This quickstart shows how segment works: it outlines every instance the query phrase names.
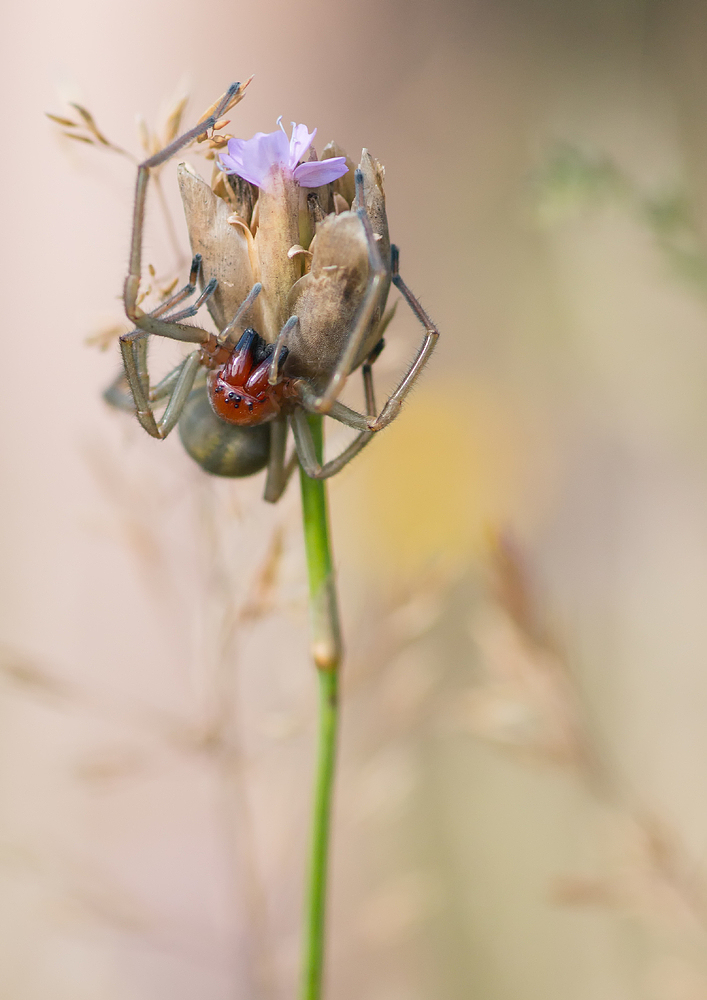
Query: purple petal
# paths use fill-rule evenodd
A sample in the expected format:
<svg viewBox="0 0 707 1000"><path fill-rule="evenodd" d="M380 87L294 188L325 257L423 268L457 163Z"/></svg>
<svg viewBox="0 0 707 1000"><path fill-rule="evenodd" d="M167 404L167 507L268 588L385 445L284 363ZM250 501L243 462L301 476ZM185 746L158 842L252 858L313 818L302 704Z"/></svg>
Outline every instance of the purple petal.
<svg viewBox="0 0 707 1000"><path fill-rule="evenodd" d="M299 162L303 157L305 152L309 149L317 132L316 127L311 134L308 131L306 125L302 124L296 125L293 121L292 126L292 135L289 145L289 164L291 169L294 170Z"/></svg>
<svg viewBox="0 0 707 1000"><path fill-rule="evenodd" d="M228 174L241 174L242 164L240 156L231 156L226 153L222 153L219 158L219 165L224 172Z"/></svg>
<svg viewBox="0 0 707 1000"><path fill-rule="evenodd" d="M328 159L300 164L294 171L294 179L303 187L318 187L331 182L345 175L348 171L345 157L333 157Z"/></svg>
<svg viewBox="0 0 707 1000"><path fill-rule="evenodd" d="M274 166L288 166L289 154L289 144L287 138L281 130L270 133L258 133L249 140L233 138L228 141L228 153L221 156L221 163L227 173L235 173L258 187L266 187L270 172Z"/></svg>

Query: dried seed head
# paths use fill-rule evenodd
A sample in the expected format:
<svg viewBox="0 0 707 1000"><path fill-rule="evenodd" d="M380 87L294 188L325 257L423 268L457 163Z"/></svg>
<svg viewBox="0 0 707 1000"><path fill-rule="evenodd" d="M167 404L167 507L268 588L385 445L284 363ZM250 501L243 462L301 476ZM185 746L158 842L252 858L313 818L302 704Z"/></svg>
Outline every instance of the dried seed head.
<svg viewBox="0 0 707 1000"><path fill-rule="evenodd" d="M300 321L288 364L288 374L309 378L318 385L337 363L364 300L370 277L370 248L363 221L347 207L355 200L354 166L333 142L328 145L320 162L311 145L317 131L293 123L289 139L282 128L268 134L258 133L250 141L226 137L227 151L218 158L208 198L203 181L182 165L179 178L194 252L201 252L204 258L203 281L216 276L219 288L208 306L219 329L224 329L256 280L263 285L256 306L260 317L248 316L267 342L274 342L289 316L297 314ZM361 166L364 176L364 197L384 264L391 260L382 180L384 169L364 149ZM378 305L353 364L357 367L380 338L380 322L390 282L382 288ZM238 250L230 246L231 263L224 263L224 248L229 245L228 229L240 240ZM209 144L216 147L222 139L211 134ZM234 270L235 256L242 263Z"/></svg>
<svg viewBox="0 0 707 1000"><path fill-rule="evenodd" d="M179 164L178 177L193 254L201 253L202 257L201 281L203 286L215 277L218 283L215 293L208 300L207 307L218 329L222 330L233 318L257 279L252 264L252 240L246 226L231 225L229 208L225 201L215 195L210 186L186 164ZM244 327L251 324L257 327L263 322L258 300L244 319Z"/></svg>
<svg viewBox="0 0 707 1000"><path fill-rule="evenodd" d="M184 110L188 101L188 96L183 94L176 102L172 109L169 113L165 124L164 137L164 145L169 145L177 136L180 130L181 122Z"/></svg>
<svg viewBox="0 0 707 1000"><path fill-rule="evenodd" d="M58 124L70 128L75 128L79 127L77 123L67 118L50 113L45 113L48 118Z"/></svg>
<svg viewBox="0 0 707 1000"><path fill-rule="evenodd" d="M140 142L143 149L146 154L150 155L152 143L151 136L145 120L142 115L136 115L136 125Z"/></svg>
<svg viewBox="0 0 707 1000"><path fill-rule="evenodd" d="M355 195L355 165L342 148L336 143L331 141L324 148L322 152L322 160L332 158L338 158L343 157L347 167L347 172L333 182L333 186L334 194L342 198L346 203L346 209L352 205Z"/></svg>
<svg viewBox="0 0 707 1000"><path fill-rule="evenodd" d="M84 343L90 347L96 347L100 350L105 351L114 345L118 338L127 332L124 322L109 322L96 329L94 333L85 338Z"/></svg>
<svg viewBox="0 0 707 1000"><path fill-rule="evenodd" d="M385 171L383 166L364 148L362 152L359 167L363 174L363 186L365 207L378 248L382 260L388 272L381 298L382 306L385 303L390 286L390 272L391 248L385 203L385 196L383 183ZM358 198L354 197L352 204L352 210L359 209Z"/></svg>
<svg viewBox="0 0 707 1000"><path fill-rule="evenodd" d="M97 140L100 143L107 146L111 145L109 141L99 129L92 115L82 106L74 102L70 102L72 107L77 111L83 120L86 128Z"/></svg>
<svg viewBox="0 0 707 1000"><path fill-rule="evenodd" d="M222 116L226 114L242 100L246 90L252 81L254 75L251 75L244 83L240 84L236 92L235 92L226 106L221 112ZM221 97L210 106L206 110L198 120L199 123L212 116L221 103L225 95L221 95Z"/></svg>
<svg viewBox="0 0 707 1000"><path fill-rule="evenodd" d="M226 175L215 162L212 180L212 188L215 194L226 202L237 217L247 226L251 225L253 214L253 209L258 197L258 190L249 183L236 175Z"/></svg>
<svg viewBox="0 0 707 1000"><path fill-rule="evenodd" d="M263 283L262 304L265 322L263 335L270 343L275 340L288 317L287 298L290 290L302 273L300 259L288 257L288 250L299 241L299 193L294 180L283 171L271 171L268 189L261 189L258 201L258 227L255 237L255 247L259 268L259 280Z"/></svg>
<svg viewBox="0 0 707 1000"><path fill-rule="evenodd" d="M94 118L88 110L80 105L73 103L69 105L76 110L81 120L77 122L70 118L46 112L48 118L63 128L62 134L71 139L88 144L97 145L112 151L131 158L130 154L118 146L112 143L98 127Z"/></svg>
<svg viewBox="0 0 707 1000"><path fill-rule="evenodd" d="M346 212L339 215L331 214L322 223L312 244L311 270L295 284L288 299L287 313L299 316L299 329L292 343L292 350L285 369L287 375L310 378L317 385L328 376L337 361L360 308L369 278L368 244L364 227L356 213ZM377 330L371 328L359 356L366 356L378 340Z"/></svg>
<svg viewBox="0 0 707 1000"><path fill-rule="evenodd" d="M344 197L335 191L333 195L333 204L335 213L338 214L349 209L349 205Z"/></svg>
<svg viewBox="0 0 707 1000"><path fill-rule="evenodd" d="M390 257L390 244L385 203L384 184L384 167L373 157L365 147L362 151L359 167L363 174L364 182L364 203L374 234L381 237L379 244L379 251L384 262L389 261ZM358 197L354 197L351 205L353 211L359 208Z"/></svg>
<svg viewBox="0 0 707 1000"><path fill-rule="evenodd" d="M255 232L255 248L259 278L264 286L261 299L265 325L262 334L270 341L275 339L288 316L287 297L293 285L303 273L301 255L288 253L294 245L308 247L316 224L333 208L330 185L349 170L345 158L330 156L320 162L310 148L317 129L310 132L305 125L293 123L290 139L281 127L272 133L258 133L249 140L230 138L227 144L228 151L220 156L220 164L226 174L235 175L259 189L259 199L251 219L251 228ZM326 203L312 199L303 200L298 189L302 188L320 189ZM300 162L309 150L309 161Z"/></svg>

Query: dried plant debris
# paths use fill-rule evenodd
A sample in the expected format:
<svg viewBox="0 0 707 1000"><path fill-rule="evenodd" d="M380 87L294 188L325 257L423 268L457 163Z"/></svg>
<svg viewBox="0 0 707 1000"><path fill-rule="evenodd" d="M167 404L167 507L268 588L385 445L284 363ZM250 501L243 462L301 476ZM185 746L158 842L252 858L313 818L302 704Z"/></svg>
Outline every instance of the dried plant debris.
<svg viewBox="0 0 707 1000"><path fill-rule="evenodd" d="M589 755L581 721L577 693L562 657L541 622L535 606L528 577L517 550L509 538L499 537L494 541L492 553L493 597L473 615L469 628L480 658L483 679L466 693L462 711L466 723L476 735L527 757L563 764L571 764L584 770L589 767Z"/></svg>
<svg viewBox="0 0 707 1000"><path fill-rule="evenodd" d="M594 876L566 876L555 881L552 896L557 902L575 906L599 906L634 915L656 925L704 937L703 944L707 945L707 889L701 876L680 846L676 833L653 816L624 814L617 810L612 825L615 845L608 872Z"/></svg>
<svg viewBox="0 0 707 1000"><path fill-rule="evenodd" d="M69 102L70 114L45 113L47 117L61 128L63 135L75 141L104 148L136 162L137 156L110 140L97 123L95 116L83 105L75 102ZM163 121L157 128L151 129L141 115L137 119L138 138L144 154L149 157L170 144L178 136L182 123L183 115L189 99L188 95L180 94L168 108ZM221 132L229 122L222 118L215 125L211 132L201 137L195 142L206 145L203 151L209 159L214 157L213 150L225 147L230 136ZM242 84L224 113L240 101L252 78ZM211 115L217 105L214 104L203 113L198 120L203 121Z"/></svg>
<svg viewBox="0 0 707 1000"><path fill-rule="evenodd" d="M54 698L68 699L74 697L75 692L70 685L47 670L35 660L16 650L3 644L0 648L0 675L20 689L31 695L46 696Z"/></svg>
<svg viewBox="0 0 707 1000"><path fill-rule="evenodd" d="M645 972L646 981L654 979L654 966L679 960L681 981L707 986L704 967L707 950L707 882L682 845L678 833L656 817L636 808L618 778L605 763L582 710L582 697L558 642L550 633L534 597L531 576L517 546L507 536L494 539L490 560L493 582L483 609L471 620L471 633L480 656L482 677L466 694L461 716L475 735L514 752L521 759L564 765L592 797L607 832L604 837L608 859L605 870L593 875L572 875L556 879L550 897L563 905L597 907L637 919L645 934L660 932ZM705 1000L707 993L700 985L695 991L677 994L661 987L651 994L660 997L686 996Z"/></svg>
<svg viewBox="0 0 707 1000"><path fill-rule="evenodd" d="M70 106L76 113L77 120L63 116L50 113L46 113L48 118L57 124L62 128L62 134L73 140L92 145L101 146L118 154L133 159L132 155L121 147L110 141L98 126L93 115L84 107L78 103L70 102Z"/></svg>

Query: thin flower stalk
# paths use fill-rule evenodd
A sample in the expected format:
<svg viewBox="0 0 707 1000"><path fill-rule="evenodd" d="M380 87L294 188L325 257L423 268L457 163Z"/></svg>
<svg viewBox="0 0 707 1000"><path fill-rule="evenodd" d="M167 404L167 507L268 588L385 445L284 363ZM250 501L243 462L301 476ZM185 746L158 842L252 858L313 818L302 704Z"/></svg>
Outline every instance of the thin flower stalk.
<svg viewBox="0 0 707 1000"><path fill-rule="evenodd" d="M302 511L309 582L312 653L317 670L319 684L318 739L309 867L306 889L305 914L300 1000L321 1000L325 952L326 897L332 799L333 795L338 717L338 685L341 654L338 608L329 537L327 494L324 481L311 479L301 470ZM309 417L318 457L321 463L323 447L322 417Z"/></svg>

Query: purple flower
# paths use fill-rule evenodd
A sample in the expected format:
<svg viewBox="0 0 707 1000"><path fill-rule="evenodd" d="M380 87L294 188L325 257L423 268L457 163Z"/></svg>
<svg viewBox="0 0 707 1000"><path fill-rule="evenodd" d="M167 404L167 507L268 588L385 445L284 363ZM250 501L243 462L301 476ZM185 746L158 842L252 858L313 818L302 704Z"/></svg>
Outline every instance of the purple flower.
<svg viewBox="0 0 707 1000"><path fill-rule="evenodd" d="M310 146L316 134L316 128L310 134L305 125L292 123L292 137L288 139L282 127L271 133L257 133L249 140L233 138L227 142L228 153L221 156L220 165L227 174L236 174L260 188L269 189L272 174L278 169L304 187L315 188L331 182L344 175L348 170L345 157L334 157L320 161L298 163Z"/></svg>

